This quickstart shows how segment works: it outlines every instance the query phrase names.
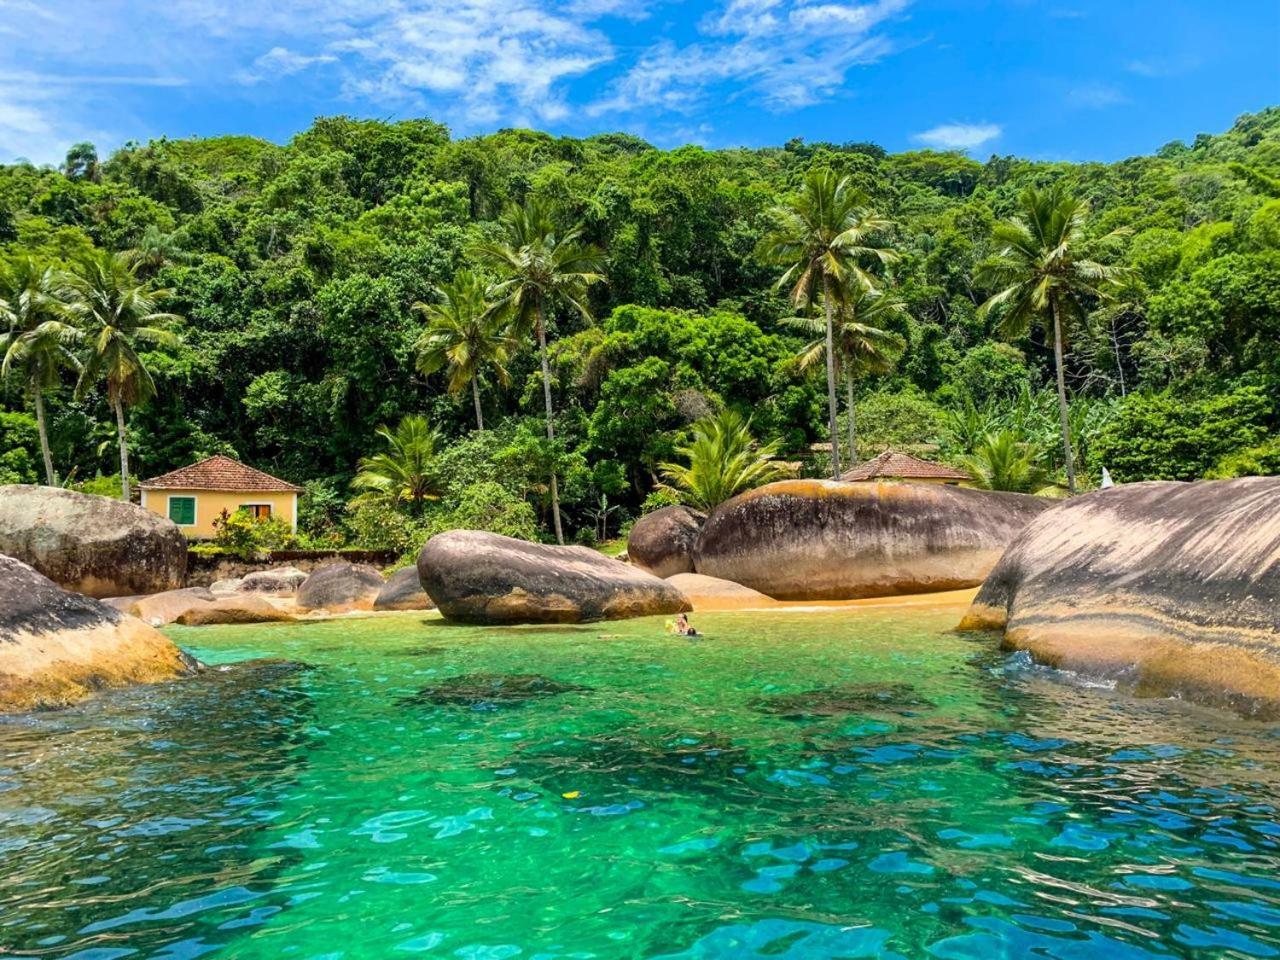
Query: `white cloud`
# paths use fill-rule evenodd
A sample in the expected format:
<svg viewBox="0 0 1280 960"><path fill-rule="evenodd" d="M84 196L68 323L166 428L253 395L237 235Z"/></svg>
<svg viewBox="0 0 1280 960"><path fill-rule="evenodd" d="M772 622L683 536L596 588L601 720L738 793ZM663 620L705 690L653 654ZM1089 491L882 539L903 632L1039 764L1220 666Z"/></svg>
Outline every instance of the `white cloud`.
<svg viewBox="0 0 1280 960"><path fill-rule="evenodd" d="M335 63L338 58L332 54L302 55L281 46L277 46L255 59L252 70L238 71L235 77L240 83L253 84L266 80L293 75L311 66L318 64Z"/></svg>
<svg viewBox="0 0 1280 960"><path fill-rule="evenodd" d="M733 96L746 96L776 110L796 109L828 98L844 88L848 72L856 65L872 63L893 50L891 40L875 30L908 8L910 0L877 0L873 2L817 2L813 0L731 0L702 20L703 39L685 46L662 41L644 52L607 94L587 109L592 114L659 108L688 111L705 102L716 84L733 84Z"/></svg>
<svg viewBox="0 0 1280 960"><path fill-rule="evenodd" d="M943 150L970 150L982 146L999 137L1003 131L1000 125L988 123L974 124L958 123L942 124L913 136L913 140L932 148Z"/></svg>

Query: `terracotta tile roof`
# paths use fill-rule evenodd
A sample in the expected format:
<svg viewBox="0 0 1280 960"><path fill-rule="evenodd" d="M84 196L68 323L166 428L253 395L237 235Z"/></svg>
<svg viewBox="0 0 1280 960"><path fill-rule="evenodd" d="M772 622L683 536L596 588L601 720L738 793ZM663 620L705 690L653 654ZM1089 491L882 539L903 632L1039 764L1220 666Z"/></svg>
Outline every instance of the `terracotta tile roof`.
<svg viewBox="0 0 1280 960"><path fill-rule="evenodd" d="M973 479L967 474L949 466L924 460L892 450L888 450L874 458L851 469L841 476L842 481L864 481L876 479L938 479L964 481Z"/></svg>
<svg viewBox="0 0 1280 960"><path fill-rule="evenodd" d="M217 455L144 482L139 485L142 489L173 489L241 492L303 492L301 488L261 471L254 469L224 455Z"/></svg>

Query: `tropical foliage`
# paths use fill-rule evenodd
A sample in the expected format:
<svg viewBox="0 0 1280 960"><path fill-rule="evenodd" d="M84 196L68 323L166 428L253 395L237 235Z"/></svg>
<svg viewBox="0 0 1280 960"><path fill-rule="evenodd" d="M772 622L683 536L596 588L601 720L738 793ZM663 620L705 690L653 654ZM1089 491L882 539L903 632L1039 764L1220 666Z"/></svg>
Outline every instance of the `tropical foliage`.
<svg viewBox="0 0 1280 960"><path fill-rule="evenodd" d="M751 432L751 421L731 410L727 410L694 423L691 442L675 450L687 463L667 463L662 465L662 473L669 489L673 490L683 502L708 512L737 494L791 475L792 467L775 459L778 449L777 442L757 444Z"/></svg>
<svg viewBox="0 0 1280 960"><path fill-rule="evenodd" d="M150 476L220 451L307 487L304 534L358 541L516 510L543 536L596 537L602 501L614 529L656 501L663 463L685 465L693 424L726 408L748 413L758 441L811 477L829 471L826 449L866 457L891 446L958 464L1005 431L1053 484L1066 483L1068 455L1079 488L1097 484L1104 465L1119 482L1274 470L1280 400L1280 108L1239 118L1232 128L1112 164L1050 162L923 151L890 155L871 143L802 143L752 150L660 149L621 133L574 140L521 129L461 140L430 119L387 123L325 117L283 146L239 136L132 144L108 156L78 144L63 169L0 165L0 263L7 279L29 259L38 278L48 270L66 336L42 341L64 365L35 391L27 353L15 352L0 390L0 477L28 482L70 478L100 491L138 470ZM377 428L417 415L435 432L436 501L350 487L363 460L391 450ZM885 362L858 367L837 337L848 321L900 339L873 338ZM483 336L506 356L458 333L433 341L434 308L492 322ZM13 318L12 280L5 279L4 353L30 326ZM126 326L110 320L129 288L143 293ZM841 311L849 294L902 309ZM795 359L818 345L810 375Z"/></svg>

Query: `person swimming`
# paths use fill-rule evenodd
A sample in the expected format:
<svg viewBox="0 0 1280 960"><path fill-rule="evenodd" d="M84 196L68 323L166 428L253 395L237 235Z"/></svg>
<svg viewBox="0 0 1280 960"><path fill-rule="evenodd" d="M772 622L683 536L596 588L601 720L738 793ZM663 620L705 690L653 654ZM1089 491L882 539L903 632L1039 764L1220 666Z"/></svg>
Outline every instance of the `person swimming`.
<svg viewBox="0 0 1280 960"><path fill-rule="evenodd" d="M686 614L682 613L677 616L674 625L674 629L677 634L688 637L696 637L700 636L696 629L692 627Z"/></svg>

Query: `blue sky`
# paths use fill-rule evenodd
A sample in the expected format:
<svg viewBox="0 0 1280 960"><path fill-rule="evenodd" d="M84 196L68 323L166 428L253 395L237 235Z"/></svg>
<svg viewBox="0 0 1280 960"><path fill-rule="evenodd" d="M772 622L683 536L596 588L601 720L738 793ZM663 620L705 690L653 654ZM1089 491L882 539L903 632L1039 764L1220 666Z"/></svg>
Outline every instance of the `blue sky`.
<svg viewBox="0 0 1280 960"><path fill-rule="evenodd" d="M105 152L128 139L247 133L283 142L318 115L339 113L382 118L433 117L461 135L525 125L573 135L624 129L667 147L691 141L714 147L779 144L796 135L809 140L873 140L894 151L925 146L1046 158L1108 160L1152 151L1168 141L1226 129L1240 113L1280 102L1280 2L1276 0L732 0L537 0L0 0L0 160L59 161L69 143L90 138Z"/></svg>

